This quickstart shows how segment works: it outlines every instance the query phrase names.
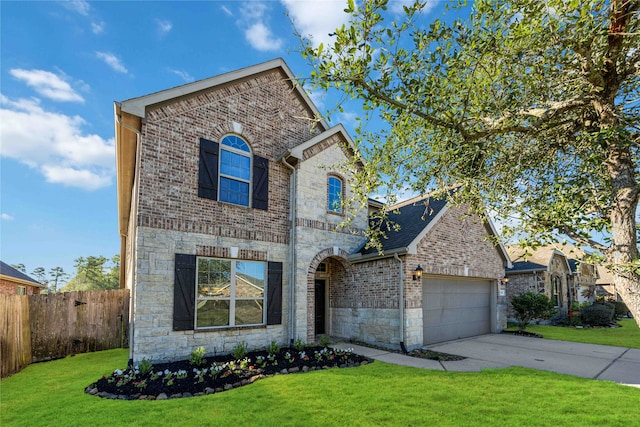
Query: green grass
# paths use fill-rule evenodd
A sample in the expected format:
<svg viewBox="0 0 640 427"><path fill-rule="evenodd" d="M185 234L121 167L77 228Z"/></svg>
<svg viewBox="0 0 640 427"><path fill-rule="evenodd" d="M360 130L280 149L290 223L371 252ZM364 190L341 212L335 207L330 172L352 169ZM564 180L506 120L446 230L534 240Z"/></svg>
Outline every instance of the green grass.
<svg viewBox="0 0 640 427"><path fill-rule="evenodd" d="M622 326L621 328L588 328L578 329L571 327L566 327L535 325L531 325L526 328L526 331L532 332L540 334L546 339L559 340L625 347L630 348L640 348L640 330L634 319L621 319L616 322ZM516 330L518 327L511 327L507 330Z"/></svg>
<svg viewBox="0 0 640 427"><path fill-rule="evenodd" d="M163 401L119 401L102 399L84 394L85 387L113 369L125 367L128 355L127 350L111 350L84 354L55 361L31 365L21 372L0 382L1 426L217 426L243 425L272 426L321 426L332 425L365 426L395 425L402 426L440 425L449 426L524 426L593 425L628 426L637 424L637 410L640 399L640 389L599 381L522 368L512 368L473 373L431 371L376 362L359 368L337 369L271 377L241 388L207 396Z"/></svg>

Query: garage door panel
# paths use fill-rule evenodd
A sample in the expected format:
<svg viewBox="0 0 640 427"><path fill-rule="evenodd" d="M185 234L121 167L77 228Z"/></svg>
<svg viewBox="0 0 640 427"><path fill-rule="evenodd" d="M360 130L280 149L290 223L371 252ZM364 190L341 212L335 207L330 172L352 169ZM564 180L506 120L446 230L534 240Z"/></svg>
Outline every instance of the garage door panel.
<svg viewBox="0 0 640 427"><path fill-rule="evenodd" d="M479 280L464 280L425 278L423 282L423 321L424 343L428 344L488 333L491 328L491 285L489 281Z"/></svg>

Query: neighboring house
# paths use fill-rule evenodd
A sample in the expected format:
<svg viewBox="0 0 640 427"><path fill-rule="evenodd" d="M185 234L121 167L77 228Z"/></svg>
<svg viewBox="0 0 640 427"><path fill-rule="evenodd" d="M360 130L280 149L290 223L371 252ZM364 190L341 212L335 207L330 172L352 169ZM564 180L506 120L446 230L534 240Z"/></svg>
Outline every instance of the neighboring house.
<svg viewBox="0 0 640 427"><path fill-rule="evenodd" d="M563 252L552 246L546 246L540 247L535 250L526 250L518 246L508 246L507 250L514 266L506 271L508 279L507 291L509 303L508 312L509 318L515 317L510 302L512 297L528 291L543 293L551 299L560 314L568 314L571 302L575 300L575 291L571 286L579 280L584 280L578 269L575 276L569 259Z"/></svg>
<svg viewBox="0 0 640 427"><path fill-rule="evenodd" d="M571 302L576 301L581 304L583 303L595 301L595 290L599 274L597 266L592 263L584 261L585 254L583 253L577 255L579 259L569 258L569 264L571 268L571 275L569 278L569 288L571 292Z"/></svg>
<svg viewBox="0 0 640 427"><path fill-rule="evenodd" d="M598 278L596 284L596 296L603 297L607 300L621 301L620 295L616 292L612 273L605 267L601 265L597 265Z"/></svg>
<svg viewBox="0 0 640 427"><path fill-rule="evenodd" d="M364 248L370 210L380 209L382 204L373 200L356 214L348 228L340 227L347 212L352 171L343 166L356 153L351 139L341 125L329 127L282 59L276 60L115 104L119 227L121 238L121 284L131 289L130 356L135 361L153 358L154 362L184 358L195 348L203 345L209 353L229 352L244 341L250 348L266 347L273 341L285 345L298 338L309 343L324 334L388 346L415 348L431 342L502 330L506 325L500 280L510 263L504 247L491 245L486 237L495 234L493 227L472 216L462 216L465 210L432 200L428 209L422 200L413 200L398 206L401 215L393 215L403 228L384 241L384 256ZM424 277L414 279L413 274L420 264Z"/></svg>
<svg viewBox="0 0 640 427"><path fill-rule="evenodd" d="M5 263L0 260L0 293L6 294L29 295L35 295L40 293L46 287L34 279L24 273Z"/></svg>

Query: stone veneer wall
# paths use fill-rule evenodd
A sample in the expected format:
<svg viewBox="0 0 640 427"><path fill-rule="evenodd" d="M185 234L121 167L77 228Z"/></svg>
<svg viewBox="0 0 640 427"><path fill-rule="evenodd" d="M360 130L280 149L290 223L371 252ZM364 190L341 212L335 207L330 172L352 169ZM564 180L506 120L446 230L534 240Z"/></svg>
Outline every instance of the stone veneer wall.
<svg viewBox="0 0 640 427"><path fill-rule="evenodd" d="M283 324L269 326L224 328L206 331L173 331L173 297L175 253L182 253L206 256L229 256L230 247L236 247L240 250L238 259L249 259L267 261L279 261L284 263L283 268L287 269L288 246L283 244L275 244L268 242L247 241L209 236L204 234L170 231L138 227L137 274L134 320L136 324L132 344L132 358L136 361L146 358L157 362L188 358L193 349L204 346L208 353L228 353L243 340L251 349L265 347L272 341L284 344L286 340L286 315L283 314ZM287 276L283 274L283 309L288 303L288 287Z"/></svg>
<svg viewBox="0 0 640 427"><path fill-rule="evenodd" d="M338 336L383 346L397 348L400 340L399 279L400 265L394 258L386 258L353 265L354 280L350 287L338 286L331 288L330 299L332 313L333 331Z"/></svg>
<svg viewBox="0 0 640 427"><path fill-rule="evenodd" d="M349 175L341 168L347 157L341 145L345 143L337 134L304 151L304 160L297 165L297 189L296 230L297 240L295 249L297 258L295 310L296 326L295 336L310 342L315 339L314 317L315 313L315 275L318 264L328 258L333 259L331 266L333 268L328 283L330 293L336 287L346 288L352 285L355 276L352 267L345 259L366 241L362 234L367 227L368 219L366 209L359 211L349 228L341 228L340 224L346 219L344 215L328 211L327 179L329 175L342 177L346 199L350 198ZM338 324L335 311L330 298L328 312L330 319L330 333L335 335L338 331L333 329Z"/></svg>

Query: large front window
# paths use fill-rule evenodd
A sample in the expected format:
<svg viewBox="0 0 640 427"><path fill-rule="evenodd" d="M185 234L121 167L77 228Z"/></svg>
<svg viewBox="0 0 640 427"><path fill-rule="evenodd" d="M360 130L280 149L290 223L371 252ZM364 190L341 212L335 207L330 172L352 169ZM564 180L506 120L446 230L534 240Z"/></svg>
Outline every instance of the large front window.
<svg viewBox="0 0 640 427"><path fill-rule="evenodd" d="M222 139L220 147L220 161L219 194L219 200L222 201L245 206L249 206L250 194L251 170L251 152L247 143L239 137L234 135L229 135Z"/></svg>
<svg viewBox="0 0 640 427"><path fill-rule="evenodd" d="M231 326L258 325L265 323L265 263L258 262L198 257L197 265L196 312L196 328L209 328Z"/></svg>

